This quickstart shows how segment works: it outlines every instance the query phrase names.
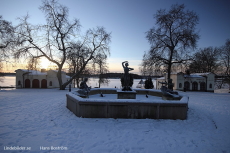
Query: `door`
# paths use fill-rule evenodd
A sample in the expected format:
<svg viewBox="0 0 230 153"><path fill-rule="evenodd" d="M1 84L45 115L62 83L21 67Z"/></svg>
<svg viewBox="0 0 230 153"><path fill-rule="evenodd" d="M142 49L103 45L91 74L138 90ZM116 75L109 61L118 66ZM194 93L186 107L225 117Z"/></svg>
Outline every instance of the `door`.
<svg viewBox="0 0 230 153"><path fill-rule="evenodd" d="M47 88L47 80L45 79L44 78L41 82L41 88Z"/></svg>
<svg viewBox="0 0 230 153"><path fill-rule="evenodd" d="M184 84L184 88L187 90L190 90L190 84L187 80Z"/></svg>
<svg viewBox="0 0 230 153"><path fill-rule="evenodd" d="M30 81L31 80L27 79L25 81L25 88L30 88Z"/></svg>
<svg viewBox="0 0 230 153"><path fill-rule="evenodd" d="M39 88L39 80L38 79L34 79L32 82L32 88Z"/></svg>
<svg viewBox="0 0 230 153"><path fill-rule="evenodd" d="M206 88L204 87L206 86L205 83L206 82L201 82L200 85L200 89L201 91L205 91Z"/></svg>
<svg viewBox="0 0 230 153"><path fill-rule="evenodd" d="M197 82L193 82L192 85L192 89L193 91L197 91L198 89L198 83Z"/></svg>

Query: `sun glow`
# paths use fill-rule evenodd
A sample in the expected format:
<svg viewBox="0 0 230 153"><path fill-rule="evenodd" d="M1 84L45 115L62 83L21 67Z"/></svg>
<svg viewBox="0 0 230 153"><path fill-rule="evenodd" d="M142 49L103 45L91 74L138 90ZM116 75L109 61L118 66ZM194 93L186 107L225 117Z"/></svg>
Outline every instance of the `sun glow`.
<svg viewBox="0 0 230 153"><path fill-rule="evenodd" d="M51 64L51 63L48 59L44 58L41 58L40 60L40 64L42 69L48 69L48 68Z"/></svg>

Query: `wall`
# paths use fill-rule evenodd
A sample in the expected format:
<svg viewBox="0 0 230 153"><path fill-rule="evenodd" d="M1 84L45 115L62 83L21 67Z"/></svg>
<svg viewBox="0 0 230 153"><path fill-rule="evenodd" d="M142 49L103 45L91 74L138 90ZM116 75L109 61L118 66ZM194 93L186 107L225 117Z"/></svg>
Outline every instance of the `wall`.
<svg viewBox="0 0 230 153"><path fill-rule="evenodd" d="M42 74L39 73L38 75L34 74L35 75L28 75L31 73L25 74L27 72L19 69L15 71L16 73L16 88L21 88L25 87L25 80L28 79L30 80L30 88L32 88L32 84L34 79L38 79L39 81L39 88L41 88L41 82L44 78L45 79L47 80L47 76L46 73ZM22 82L21 83L21 85L18 85L18 81Z"/></svg>
<svg viewBox="0 0 230 153"><path fill-rule="evenodd" d="M207 76L207 91L209 91L213 92L215 87L215 74L211 73L210 72ZM210 89L210 84L212 84L212 86Z"/></svg>
<svg viewBox="0 0 230 153"><path fill-rule="evenodd" d="M85 98L78 97L77 95L70 93L66 94L66 98L67 96L66 107L78 117L89 118L123 118L142 119L146 118L159 119L182 119L182 120L187 118L188 102L189 98L185 96L179 101L165 101L147 102L143 103L136 100L125 99L103 100L94 100ZM147 90L138 90L137 92L146 94ZM160 95L160 92L156 92L156 95Z"/></svg>
<svg viewBox="0 0 230 153"><path fill-rule="evenodd" d="M30 88L32 88L32 83L34 79L38 79L39 81L39 88L41 88L41 84L43 79L46 79L47 81L47 88L59 88L59 83L57 77L57 71L51 70L50 70L46 73L42 73L38 71L37 70L37 74L34 70L33 72L32 70L33 74L32 76L31 73L27 74L24 73L27 73L27 70L23 70L19 69L15 71L16 73L16 88L21 88L25 87L25 80L28 79L30 80ZM67 73L62 72L62 79L63 83L67 81L66 74ZM18 85L18 81L22 82L21 83L21 85ZM52 85L49 83L52 82ZM24 77L24 81L23 79Z"/></svg>

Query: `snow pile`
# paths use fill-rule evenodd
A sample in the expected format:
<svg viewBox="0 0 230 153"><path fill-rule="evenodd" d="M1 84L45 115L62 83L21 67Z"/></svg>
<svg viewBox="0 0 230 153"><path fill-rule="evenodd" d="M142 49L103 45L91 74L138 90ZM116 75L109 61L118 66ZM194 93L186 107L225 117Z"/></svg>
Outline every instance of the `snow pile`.
<svg viewBox="0 0 230 153"><path fill-rule="evenodd" d="M18 89L0 92L0 152L13 152L6 149L13 148L24 149L23 152L27 152L26 149L37 152L50 152L50 150L61 150L61 152L105 153L110 152L114 153L163 152L207 152L211 153L222 152L230 152L230 100L230 94L219 94L203 92L185 92L190 97L189 101L188 120L164 120L142 119L120 119L78 118L66 108L66 94L68 91L62 91L55 89Z"/></svg>

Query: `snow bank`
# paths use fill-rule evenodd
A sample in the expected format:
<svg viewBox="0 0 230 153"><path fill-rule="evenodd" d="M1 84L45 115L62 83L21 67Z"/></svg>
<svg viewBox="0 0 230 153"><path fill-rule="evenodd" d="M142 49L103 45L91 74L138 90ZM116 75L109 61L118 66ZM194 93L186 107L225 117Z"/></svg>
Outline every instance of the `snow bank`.
<svg viewBox="0 0 230 153"><path fill-rule="evenodd" d="M214 93L229 93L230 91L229 89L216 89L215 88Z"/></svg>

